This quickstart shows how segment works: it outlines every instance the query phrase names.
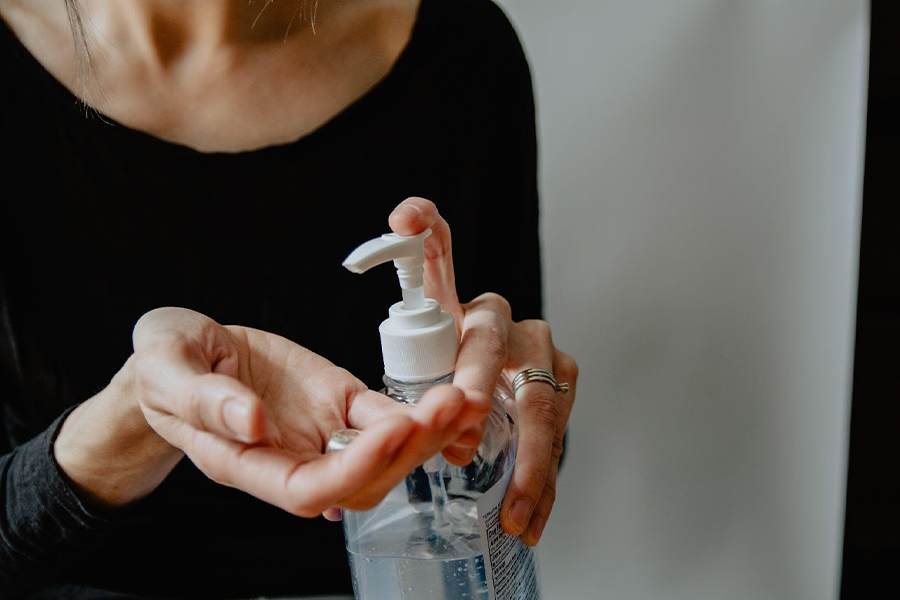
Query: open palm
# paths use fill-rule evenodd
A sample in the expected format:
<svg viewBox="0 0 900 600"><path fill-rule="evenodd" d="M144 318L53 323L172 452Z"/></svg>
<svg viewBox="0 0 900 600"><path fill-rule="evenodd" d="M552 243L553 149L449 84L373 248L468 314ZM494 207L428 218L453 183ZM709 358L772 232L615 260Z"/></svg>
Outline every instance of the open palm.
<svg viewBox="0 0 900 600"><path fill-rule="evenodd" d="M134 327L135 390L147 421L166 441L183 451L210 479L240 489L300 516L313 517L334 506L353 509L369 509L414 468L455 441L480 415L467 410L463 392L448 385L433 389L416 407L403 406L369 389L347 371L284 337L250 328L221 325L199 313L185 309L165 308L148 312ZM350 427L364 431L343 453L324 454L326 442L333 431Z"/></svg>

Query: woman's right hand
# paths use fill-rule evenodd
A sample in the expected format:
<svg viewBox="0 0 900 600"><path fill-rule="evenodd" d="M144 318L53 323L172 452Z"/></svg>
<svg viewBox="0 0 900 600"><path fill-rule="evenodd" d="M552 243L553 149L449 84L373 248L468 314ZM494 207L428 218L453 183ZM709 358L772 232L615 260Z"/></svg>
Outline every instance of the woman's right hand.
<svg viewBox="0 0 900 600"><path fill-rule="evenodd" d="M314 518L333 506L361 510L372 507L417 466L453 442L482 417L479 409L469 409L462 392L448 385L433 388L416 407L405 406L367 388L350 373L283 337L244 327L222 326L204 315L186 309L160 308L143 315L133 332L134 354L127 365L132 396L147 424L165 442L169 452L180 450L213 481L240 489L299 516ZM342 453L323 454L331 432L345 427L364 430ZM90 493L91 480L78 482L78 468L66 469L58 440L56 452L62 468ZM137 451L135 469L160 463ZM161 482L158 465L150 475ZM167 460L169 471L177 461ZM66 434L67 421L59 437Z"/></svg>

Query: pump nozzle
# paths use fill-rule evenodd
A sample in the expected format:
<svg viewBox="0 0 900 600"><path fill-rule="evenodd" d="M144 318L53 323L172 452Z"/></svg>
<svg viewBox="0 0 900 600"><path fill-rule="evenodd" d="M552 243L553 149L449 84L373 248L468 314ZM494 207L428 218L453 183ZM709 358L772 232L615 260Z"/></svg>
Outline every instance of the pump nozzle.
<svg viewBox="0 0 900 600"><path fill-rule="evenodd" d="M396 268L402 292L404 309L421 309L424 305L424 240L432 233L429 228L420 234L413 236L400 236L396 234L386 234L365 243L354 250L343 262L343 266L354 273L361 274L376 266L392 260Z"/></svg>
<svg viewBox="0 0 900 600"><path fill-rule="evenodd" d="M386 375L398 381L413 382L427 381L453 372L458 344L453 316L441 310L436 300L424 298L424 241L432 232L428 229L415 236L383 235L358 246L345 260L342 265L353 273L363 273L378 265L392 261L397 270L403 301L390 307L389 316L380 327Z"/></svg>

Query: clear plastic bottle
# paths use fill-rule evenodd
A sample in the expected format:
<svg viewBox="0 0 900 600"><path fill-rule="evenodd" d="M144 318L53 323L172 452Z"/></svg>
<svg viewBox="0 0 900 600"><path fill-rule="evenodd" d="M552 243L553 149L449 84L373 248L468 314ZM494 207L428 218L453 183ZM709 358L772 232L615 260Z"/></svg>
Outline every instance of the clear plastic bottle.
<svg viewBox="0 0 900 600"><path fill-rule="evenodd" d="M476 501L483 493L502 480L507 471L512 470L515 459L514 427L508 419L498 394L482 442L470 466L457 467L437 457L414 471L377 506L369 511L344 511L344 528L355 593L357 600L403 599L408 600L489 600L483 541L478 520ZM385 378L386 394L398 401L413 404L433 385L451 381L452 374L430 382L409 384Z"/></svg>
<svg viewBox="0 0 900 600"><path fill-rule="evenodd" d="M376 507L366 511L342 511L345 536L356 600L538 600L539 592L533 550L518 539L505 533L499 525L499 508L514 466L516 455L516 427L506 412L513 394L509 381L503 376L495 392L483 439L471 464L457 468L437 455L408 475ZM414 405L434 385L452 382L457 346L455 323L433 300L424 297L422 280L423 244L430 231L410 238L388 235L361 245L343 264L358 274L392 259L397 267L404 299L390 308L388 319L380 327L385 370L383 393L397 401ZM329 443L329 451L339 450L352 442L353 432L336 431Z"/></svg>

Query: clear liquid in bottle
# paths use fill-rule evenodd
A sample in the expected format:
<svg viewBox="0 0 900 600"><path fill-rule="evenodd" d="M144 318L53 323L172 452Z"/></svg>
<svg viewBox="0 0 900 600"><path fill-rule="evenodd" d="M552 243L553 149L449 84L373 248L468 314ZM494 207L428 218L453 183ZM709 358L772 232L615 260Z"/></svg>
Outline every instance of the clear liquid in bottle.
<svg viewBox="0 0 900 600"><path fill-rule="evenodd" d="M515 428L508 418L498 395L481 445L472 463L464 467L451 465L438 456L418 468L390 492L379 505L368 511L344 511L344 528L356 600L488 600L489 596L483 542L479 526L476 500L513 468L515 457ZM416 384L406 384L385 378L385 393L398 401L413 404L432 386L452 381L451 374L434 381Z"/></svg>

